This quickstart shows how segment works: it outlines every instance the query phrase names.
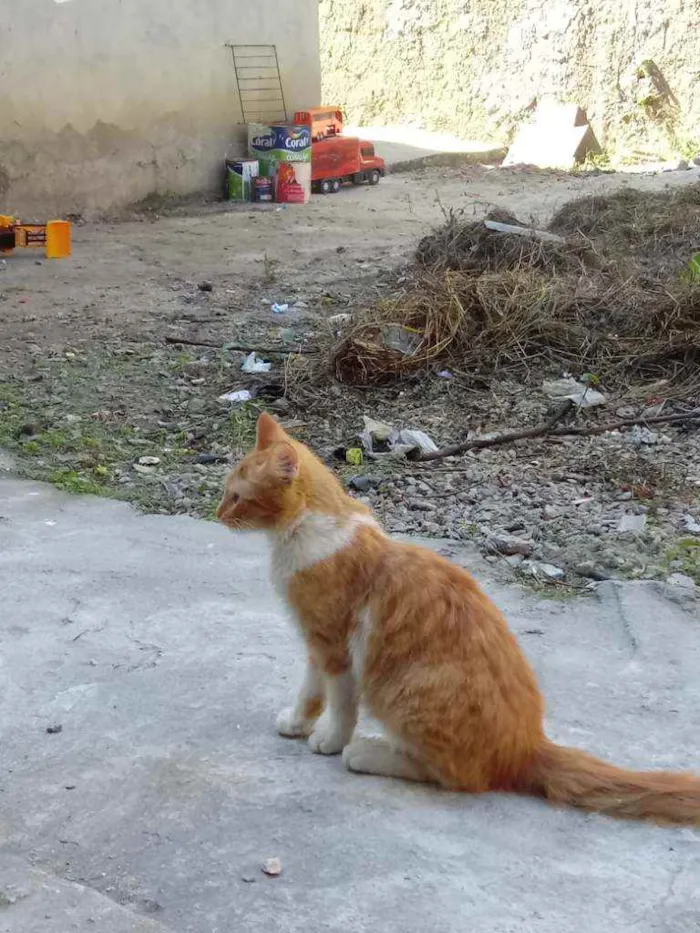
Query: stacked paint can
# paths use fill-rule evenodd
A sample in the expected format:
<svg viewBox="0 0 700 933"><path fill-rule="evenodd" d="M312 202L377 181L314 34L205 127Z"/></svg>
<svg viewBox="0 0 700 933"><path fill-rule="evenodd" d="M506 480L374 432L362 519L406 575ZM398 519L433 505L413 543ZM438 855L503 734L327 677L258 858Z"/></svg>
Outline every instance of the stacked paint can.
<svg viewBox="0 0 700 933"><path fill-rule="evenodd" d="M249 201L253 199L255 180L259 172L259 167L257 159L246 159L242 160L226 160L226 199L236 201Z"/></svg>
<svg viewBox="0 0 700 933"><path fill-rule="evenodd" d="M311 138L309 127L290 124L261 125L251 124L248 128L248 149L250 158L259 160L259 178L269 177L274 179L274 200L283 203L305 203L310 200L311 190Z"/></svg>

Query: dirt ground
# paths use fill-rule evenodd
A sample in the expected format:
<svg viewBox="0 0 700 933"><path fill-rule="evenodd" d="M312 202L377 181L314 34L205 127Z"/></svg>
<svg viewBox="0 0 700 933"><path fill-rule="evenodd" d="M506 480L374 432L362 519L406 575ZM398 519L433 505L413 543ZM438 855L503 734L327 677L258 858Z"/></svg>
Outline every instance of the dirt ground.
<svg viewBox="0 0 700 933"><path fill-rule="evenodd" d="M559 173L468 166L389 175L377 188L347 188L335 196L315 196L309 206L235 206L200 202L143 204L111 222L75 224L72 259L48 263L37 252L17 251L0 264L0 446L11 450L19 473L51 481L71 491L118 495L153 511L188 511L209 516L216 502L227 455L249 442L257 405L233 408L217 400L223 392L253 385L324 454L347 442L362 428L362 414L429 431L439 445L461 438L473 420L454 421L461 404L493 423L493 406L504 415L497 428L518 426L517 386L502 386L509 404L501 404L493 387L479 396L455 383L433 379L404 391L351 390L331 384L308 395L304 406L280 399L288 387L285 363L290 352L313 350L317 338L336 327L329 319L385 294L422 235L442 221L449 209L464 209L478 219L495 206L513 211L521 220L543 224L567 200L629 187L653 191L698 180L697 170L646 176ZM393 476L374 477L370 500L394 529L463 538L484 527L478 503L468 501L471 462L452 461L448 470L462 471L466 492L450 485L457 479L442 467L427 487L424 478L411 480L404 464ZM572 501L589 496L593 480L580 469L558 463L581 457L581 444L571 456L541 446L517 454L523 496L532 484L531 508L560 507L535 494L543 457L578 486L566 492ZM635 576L695 570L695 563L672 551L672 535L664 533L662 542L639 560L640 537L632 558L609 555L608 566ZM260 356L273 363L269 376L252 379L241 373L242 347L261 348ZM513 455L485 453L478 462L489 474L487 498L500 495L490 476ZM673 523L685 521L696 502L685 489L669 511ZM594 537L619 524L618 511L591 521ZM516 510L492 530L523 525ZM561 544L551 543L555 550L535 546L535 555L549 562ZM625 478L617 476L607 498L625 494ZM450 514L437 510L434 502L449 498ZM290 306L282 315L271 312L275 302ZM201 346L166 342L180 336ZM410 505L422 498L433 503L427 509ZM577 553L568 560L572 567L586 556ZM490 507L486 521L500 518Z"/></svg>
<svg viewBox="0 0 700 933"><path fill-rule="evenodd" d="M377 188L346 187L336 196L315 196L307 207L243 206L198 203L147 205L114 223L93 223L74 226L73 258L61 263L45 262L29 251L13 253L0 280L2 307L0 362L11 371L35 344L44 351L87 345L94 341L162 338L173 330L196 336L213 323L215 332L243 336L252 318L270 328L297 320L297 315L276 319L269 314L269 303L298 295L309 299L310 309L317 310L318 297L328 291L339 303L373 291L376 278L408 257L421 235L443 219L443 210L465 208L479 218L494 206L506 207L522 220L543 223L566 201L589 194L605 193L626 186L652 191L697 180L697 171L638 176L617 173L584 175L470 166L390 175ZM197 297L196 286L204 280L213 284L213 293Z"/></svg>

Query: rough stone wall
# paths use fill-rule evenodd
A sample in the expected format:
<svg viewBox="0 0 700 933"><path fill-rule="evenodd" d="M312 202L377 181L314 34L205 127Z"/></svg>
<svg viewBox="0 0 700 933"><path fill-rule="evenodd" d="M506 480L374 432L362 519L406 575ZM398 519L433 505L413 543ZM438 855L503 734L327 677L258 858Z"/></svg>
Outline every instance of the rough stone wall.
<svg viewBox="0 0 700 933"><path fill-rule="evenodd" d="M98 212L154 194L186 193L220 184L224 156L244 154L241 115L230 48L225 43L277 44L288 111L318 102L320 87L317 0L47 0L0 0L0 212L43 216L68 212Z"/></svg>
<svg viewBox="0 0 700 933"><path fill-rule="evenodd" d="M414 123L431 130L443 130L504 143L536 99L550 95L584 107L599 139L610 152L641 158L692 149L700 136L700 0L469 0L357 0L321 0L321 51L324 103L344 105L351 122Z"/></svg>

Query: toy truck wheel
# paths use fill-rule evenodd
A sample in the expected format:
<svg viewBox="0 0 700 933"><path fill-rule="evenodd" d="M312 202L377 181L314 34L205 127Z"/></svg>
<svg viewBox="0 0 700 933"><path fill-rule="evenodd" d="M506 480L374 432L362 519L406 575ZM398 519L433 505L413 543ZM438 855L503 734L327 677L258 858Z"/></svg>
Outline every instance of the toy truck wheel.
<svg viewBox="0 0 700 933"><path fill-rule="evenodd" d="M375 169L370 172L368 178L368 182L372 187L378 184L381 176L379 171Z"/></svg>
<svg viewBox="0 0 700 933"><path fill-rule="evenodd" d="M341 185L341 181L338 179L333 179L331 182L331 189L332 193L337 193L340 189Z"/></svg>
<svg viewBox="0 0 700 933"><path fill-rule="evenodd" d="M319 185L319 189L322 194L327 194L331 192L332 188L332 181L329 179L323 179Z"/></svg>

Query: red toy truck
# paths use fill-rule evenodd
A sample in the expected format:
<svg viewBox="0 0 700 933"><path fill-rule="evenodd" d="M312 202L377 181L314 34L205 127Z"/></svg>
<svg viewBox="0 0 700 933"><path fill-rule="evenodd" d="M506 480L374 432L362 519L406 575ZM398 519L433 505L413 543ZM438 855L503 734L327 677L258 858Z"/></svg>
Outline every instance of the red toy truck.
<svg viewBox="0 0 700 933"><path fill-rule="evenodd" d="M385 163L383 159L375 155L374 147L371 142L352 137L332 136L312 143L312 190L325 194L337 192L343 183L348 182L359 184L365 182L375 186L385 173Z"/></svg>
<svg viewBox="0 0 700 933"><path fill-rule="evenodd" d="M333 107L320 107L302 111L297 111L294 115L294 124L308 126L310 130L312 141L317 141L328 137L341 135L343 131L343 114L341 110Z"/></svg>

